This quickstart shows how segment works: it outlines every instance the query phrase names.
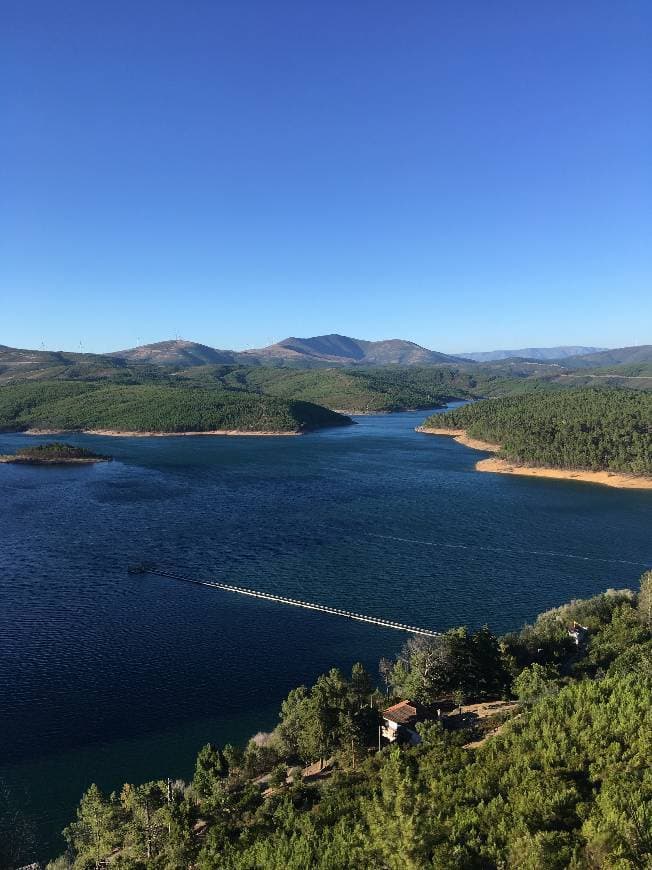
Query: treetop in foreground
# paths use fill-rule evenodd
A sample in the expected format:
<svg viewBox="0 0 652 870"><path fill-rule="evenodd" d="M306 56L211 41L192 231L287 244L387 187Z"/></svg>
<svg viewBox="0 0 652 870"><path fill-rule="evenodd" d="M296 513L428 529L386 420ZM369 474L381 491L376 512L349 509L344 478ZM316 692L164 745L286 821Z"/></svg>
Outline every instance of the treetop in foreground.
<svg viewBox="0 0 652 870"><path fill-rule="evenodd" d="M164 779L138 786L126 784L120 794L106 795L93 784L82 798L75 821L65 830L70 852L49 865L50 870L84 870L105 865L136 870L195 868L199 870L250 870L256 868L343 870L444 868L540 870L644 870L652 865L652 717L652 571L642 576L640 591L621 590L567 604L541 615L532 625L498 639L486 627L472 633L462 628L420 643L409 642L394 662L382 662L388 694L382 696L360 664L348 676L334 668L309 687L294 688L283 703L275 730L255 735L245 748L209 745L200 750L192 783ZM460 704L472 697L518 696L521 706L505 721L494 721L482 740L466 725L444 729L439 721L420 725L420 746L377 748L378 712L407 690L430 702L440 691L452 692ZM577 644L568 629L581 621L587 632ZM301 764L313 760L310 780L301 776Z"/></svg>

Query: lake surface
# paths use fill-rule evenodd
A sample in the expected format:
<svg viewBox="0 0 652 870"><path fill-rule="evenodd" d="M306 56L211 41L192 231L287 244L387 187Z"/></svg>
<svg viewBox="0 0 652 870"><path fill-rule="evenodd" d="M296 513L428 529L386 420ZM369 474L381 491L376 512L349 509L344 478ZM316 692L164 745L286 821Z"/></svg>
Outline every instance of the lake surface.
<svg viewBox="0 0 652 870"><path fill-rule="evenodd" d="M581 483L475 473L473 464L484 455L446 439L414 433L425 412L357 418L359 425L295 438L109 438L78 436L65 439L114 456L115 462L86 467L0 467L0 777L34 826L41 857L61 851L60 829L72 818L80 795L93 780L108 790L148 778L190 776L196 752L206 742L244 741L254 732L271 728L280 702L289 690L337 664L347 669L359 659L376 673L378 657L395 653L407 637L399 632L152 576L129 576L128 565L148 560L193 577L220 580L435 629L488 623L496 633L516 628L543 609L611 587L633 586L651 560L650 529L652 494ZM48 439L0 434L0 453Z"/></svg>

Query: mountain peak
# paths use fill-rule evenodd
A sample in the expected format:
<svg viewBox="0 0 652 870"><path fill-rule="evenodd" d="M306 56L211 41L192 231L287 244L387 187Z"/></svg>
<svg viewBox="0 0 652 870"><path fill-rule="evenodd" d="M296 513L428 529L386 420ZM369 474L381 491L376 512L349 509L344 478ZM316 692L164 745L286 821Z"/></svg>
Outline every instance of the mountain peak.
<svg viewBox="0 0 652 870"><path fill-rule="evenodd" d="M305 338L289 337L275 344L250 352L263 360L284 360L295 364L314 365L386 365L393 364L412 365L460 362L458 358L430 350L410 341L399 339L390 339L378 341L368 341L338 334L330 334Z"/></svg>
<svg viewBox="0 0 652 870"><path fill-rule="evenodd" d="M139 346L125 350L113 352L110 356L121 358L130 362L169 365L179 365L190 366L214 363L233 363L237 355L234 351L221 350L199 343L182 339L173 339Z"/></svg>

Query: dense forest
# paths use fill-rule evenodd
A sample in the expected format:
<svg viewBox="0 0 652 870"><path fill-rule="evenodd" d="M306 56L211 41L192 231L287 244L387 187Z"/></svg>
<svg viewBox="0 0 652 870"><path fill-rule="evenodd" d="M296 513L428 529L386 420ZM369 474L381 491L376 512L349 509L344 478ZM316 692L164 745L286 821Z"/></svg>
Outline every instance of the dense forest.
<svg viewBox="0 0 652 870"><path fill-rule="evenodd" d="M496 391L517 391L529 384L529 389L548 388L543 382L530 382L524 375L504 376L504 366L496 376L446 367L416 367L396 366L346 369L342 368L299 370L290 368L202 365L179 371L154 365L112 365L80 363L52 369L52 380L31 379L0 385L0 428L21 427L37 410L42 418L61 412L66 419L85 420L100 412L103 420L114 411L121 420L126 410L127 397L139 397L143 404L143 417L152 418L147 406L154 395L161 395L161 413L182 417L187 423L189 409L200 396L210 394L213 400L220 396L237 417L250 414L256 403L262 416L278 416L281 407L290 403L309 403L335 410L364 413L384 412L441 407L450 400L492 395ZM247 422L240 426L202 425L199 419L187 429L216 428L251 428ZM139 430L184 428L171 420L167 427L139 425ZM155 387L165 391L159 394L149 390L131 391L133 387ZM297 428L286 423L269 428ZM102 394L106 400L100 409L97 404ZM120 391L108 392L108 387L122 387ZM115 401L115 409L109 408L108 400ZM80 424L60 428L81 428ZM89 394L102 388L107 392ZM62 407L59 402L73 398ZM98 423L96 428L112 428ZM130 408L129 417L135 416Z"/></svg>
<svg viewBox="0 0 652 870"><path fill-rule="evenodd" d="M631 870L652 865L652 571L641 577L640 592L613 591L549 611L521 630L497 639L486 627L472 633L462 627L437 638L411 639L394 661L380 661L386 694L374 688L372 677L358 664L348 678L335 668L311 686L294 689L281 706L278 724L271 733L256 735L245 747L208 745L199 752L192 782L164 780L124 786L119 794L108 795L92 784L65 832L68 852L48 865L49 870L100 868L198 868L202 870L340 868L455 868L545 870L604 868ZM376 746L379 711L397 698L415 697L428 704L445 694L457 705L481 699L514 698L519 701L500 716L476 724L454 708L449 720L418 724L422 742L416 747ZM326 773L303 777L301 764L329 756ZM577 622L583 627L577 640L568 633Z"/></svg>
<svg viewBox="0 0 652 870"><path fill-rule="evenodd" d="M356 411L363 413L398 411L408 409L423 409L439 407L452 399L474 397L476 382L474 376L444 367L418 367L392 366L373 368L336 368L301 370L286 368L209 366L190 369L180 373L180 377L195 381L204 379L217 380L227 388L247 390L291 400L312 401L337 410Z"/></svg>
<svg viewBox="0 0 652 870"><path fill-rule="evenodd" d="M494 397L588 385L600 387L624 387L643 390L652 390L652 370L649 363L614 365L608 369L583 369L575 371L559 365L515 359L494 361L481 364L460 362L423 365L365 365L307 368L285 365L246 364L241 360L212 360L211 349L196 346L200 355L196 358L184 352L176 364L109 356L22 351L0 346L0 386L38 381L95 382L127 385L154 384L161 386L193 383L199 386L272 396L286 400L316 403L331 409L362 413L387 412L438 407L451 399Z"/></svg>
<svg viewBox="0 0 652 870"><path fill-rule="evenodd" d="M471 436L502 445L502 455L514 462L549 467L616 471L637 474L652 474L652 395L646 392L620 389L573 388L562 390L547 390L534 395L525 395L478 402L427 419L423 427L465 429Z"/></svg>
<svg viewBox="0 0 652 870"><path fill-rule="evenodd" d="M28 372L21 370L23 376L20 380L8 369L3 383L14 385L23 382L90 382L122 384L196 385L233 391L267 395L293 401L305 401L323 405L331 409L364 412L378 412L437 407L451 398L467 398L479 395L477 375L446 367L413 367L403 366L306 369L218 364L199 365L188 368L147 364L126 364L120 360L100 359L94 361L70 362L65 366L58 365L56 360L46 368ZM3 380L2 367L0 363L0 392Z"/></svg>
<svg viewBox="0 0 652 870"><path fill-rule="evenodd" d="M169 432L225 430L290 432L330 425L342 425L350 422L348 418L311 403L283 399L190 384L175 385L163 384L110 385L100 382L55 381L51 382L29 382L0 388L0 429L18 431L29 428L65 430L88 429L104 429L124 431L152 431Z"/></svg>
<svg viewBox="0 0 652 870"><path fill-rule="evenodd" d="M476 436L500 442L511 460L543 465L649 473L651 401L645 374L621 376L615 373L567 375L549 367L510 360L476 366L392 366L306 369L222 364L199 365L185 369L147 364L128 365L116 359L71 360L63 367L55 357L50 368L31 372L30 377L0 385L0 429L18 430L29 428L75 429L91 428L139 431L206 431L214 429L294 431L345 422L331 411L367 413L434 408L456 399L501 398L500 402L478 403L437 418L436 425L469 428ZM640 389L613 388L612 377Z"/></svg>

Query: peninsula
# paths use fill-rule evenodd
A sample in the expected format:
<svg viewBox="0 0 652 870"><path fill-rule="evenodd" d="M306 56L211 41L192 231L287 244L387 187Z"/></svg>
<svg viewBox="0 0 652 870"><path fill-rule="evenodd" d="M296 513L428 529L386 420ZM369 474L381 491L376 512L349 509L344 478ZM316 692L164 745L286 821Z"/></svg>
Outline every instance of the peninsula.
<svg viewBox="0 0 652 870"><path fill-rule="evenodd" d="M0 430L42 435L77 431L91 434L128 436L197 435L281 435L298 434L328 426L351 425L350 418L314 403L278 398L240 390L183 382L176 384L108 384L96 381L39 381L4 386L0 392Z"/></svg>
<svg viewBox="0 0 652 870"><path fill-rule="evenodd" d="M448 436L469 447L499 455L481 460L475 466L478 471L592 482L619 488L652 489L652 396L636 391L586 388L545 392L479 402L429 418L416 430L428 434Z"/></svg>

